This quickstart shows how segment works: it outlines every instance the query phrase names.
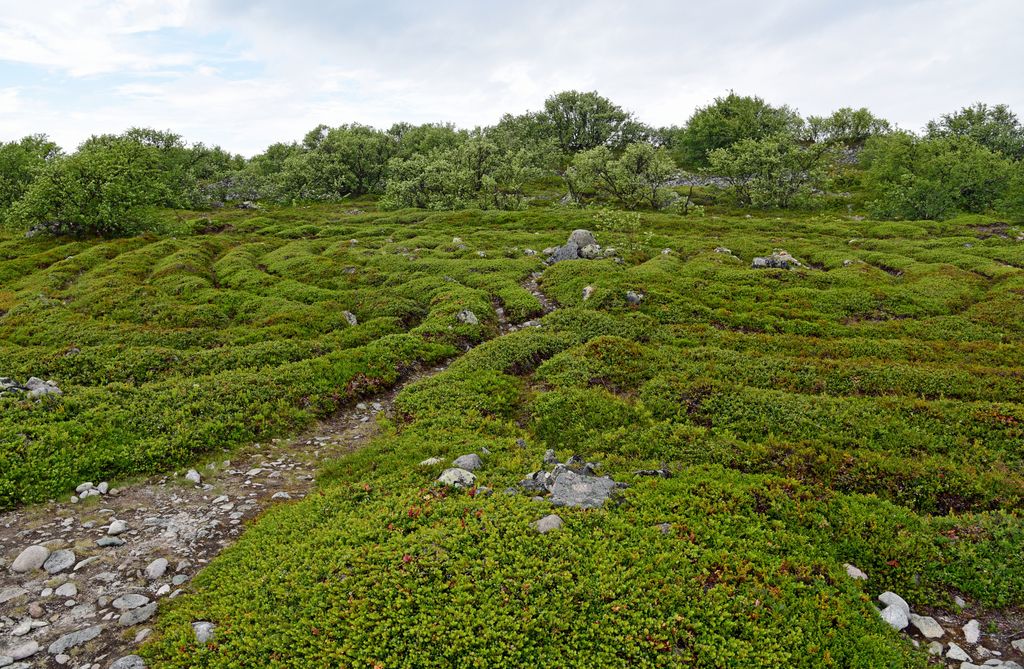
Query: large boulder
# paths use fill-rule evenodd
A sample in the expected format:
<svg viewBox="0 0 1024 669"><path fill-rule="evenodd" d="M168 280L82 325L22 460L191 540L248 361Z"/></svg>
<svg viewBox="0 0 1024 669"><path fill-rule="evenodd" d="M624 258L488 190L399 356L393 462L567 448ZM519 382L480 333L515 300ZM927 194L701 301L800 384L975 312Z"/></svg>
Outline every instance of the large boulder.
<svg viewBox="0 0 1024 669"><path fill-rule="evenodd" d="M608 477L600 477L580 474L568 469L559 474L551 487L551 503L556 506L583 508L599 508L611 497L616 487L615 481Z"/></svg>
<svg viewBox="0 0 1024 669"><path fill-rule="evenodd" d="M560 261L584 259L589 260L599 259L608 255L607 251L603 250L590 231L582 229L572 231L565 245L544 250L548 256L546 264L553 264Z"/></svg>

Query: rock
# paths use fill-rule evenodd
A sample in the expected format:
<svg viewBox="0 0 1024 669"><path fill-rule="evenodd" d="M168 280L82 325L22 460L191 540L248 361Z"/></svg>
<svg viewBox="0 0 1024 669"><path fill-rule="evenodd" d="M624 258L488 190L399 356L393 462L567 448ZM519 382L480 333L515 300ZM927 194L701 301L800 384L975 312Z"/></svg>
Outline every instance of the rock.
<svg viewBox="0 0 1024 669"><path fill-rule="evenodd" d="M26 382L25 387L28 391L27 395L31 400L46 395L63 395L59 387L51 381L44 381L36 377L32 377Z"/></svg>
<svg viewBox="0 0 1024 669"><path fill-rule="evenodd" d="M8 667L15 662L13 658L7 655L0 655L0 668Z"/></svg>
<svg viewBox="0 0 1024 669"><path fill-rule="evenodd" d="M272 495L271 500L291 500L291 495L287 492L281 491Z"/></svg>
<svg viewBox="0 0 1024 669"><path fill-rule="evenodd" d="M32 656L39 652L41 648L38 642L34 640L30 640L10 648L6 653L15 661L22 660Z"/></svg>
<svg viewBox="0 0 1024 669"><path fill-rule="evenodd" d="M244 200L237 205L237 209L248 210L255 210L260 208L254 201L248 200Z"/></svg>
<svg viewBox="0 0 1024 669"><path fill-rule="evenodd" d="M783 250L776 250L772 255L765 257L754 257L751 267L755 269L789 269L795 267L803 267L803 265L787 252Z"/></svg>
<svg viewBox="0 0 1024 669"><path fill-rule="evenodd" d="M90 627L67 634L65 634L49 645L48 652L52 655L62 654L66 651L72 648L88 642L100 635L104 628L102 625L95 625Z"/></svg>
<svg viewBox="0 0 1024 669"><path fill-rule="evenodd" d="M463 309L458 313L456 317L459 322L470 325L479 325L479 320L475 314L475 313L467 309Z"/></svg>
<svg viewBox="0 0 1024 669"><path fill-rule="evenodd" d="M576 260L580 258L579 253L579 246L572 241L563 246L556 247L546 260L545 262L550 265L558 262L570 260Z"/></svg>
<svg viewBox="0 0 1024 669"><path fill-rule="evenodd" d="M176 574L172 579L172 584L175 586L180 586L188 580L188 576L184 574Z"/></svg>
<svg viewBox="0 0 1024 669"><path fill-rule="evenodd" d="M549 532L558 530L562 528L564 524L563 520L556 514L550 514L532 523L533 527L541 534L545 534Z"/></svg>
<svg viewBox="0 0 1024 669"><path fill-rule="evenodd" d="M50 555L50 551L46 546L36 545L27 548L22 551L10 566L10 570L17 573L24 573L41 568Z"/></svg>
<svg viewBox="0 0 1024 669"><path fill-rule="evenodd" d="M525 248L523 251L524 255L529 256L536 256L537 252L534 250L529 248Z"/></svg>
<svg viewBox="0 0 1024 669"><path fill-rule="evenodd" d="M962 629L966 642L970 644L976 644L980 640L981 634L979 621L975 619L972 619L962 627Z"/></svg>
<svg viewBox="0 0 1024 669"><path fill-rule="evenodd" d="M58 654L54 657L54 661L59 665L64 665L68 663L71 659L69 655L62 653Z"/></svg>
<svg viewBox="0 0 1024 669"><path fill-rule="evenodd" d="M862 571L856 567L848 563L844 564L847 575L851 578L857 580L867 580L867 575Z"/></svg>
<svg viewBox="0 0 1024 669"><path fill-rule="evenodd" d="M114 600L111 605L115 608L121 611L125 611L141 607L151 602L149 597L140 594L130 593L122 596Z"/></svg>
<svg viewBox="0 0 1024 669"><path fill-rule="evenodd" d="M668 248L664 248L661 252L662 255L668 255L672 253L672 249Z"/></svg>
<svg viewBox="0 0 1024 669"><path fill-rule="evenodd" d="M538 471L530 474L518 484L526 492L547 494L554 482L554 477L546 471Z"/></svg>
<svg viewBox="0 0 1024 669"><path fill-rule="evenodd" d="M726 247L722 246L719 246L714 249L715 254L716 253L730 255L732 255L732 251Z"/></svg>
<svg viewBox="0 0 1024 669"><path fill-rule="evenodd" d="M107 494L109 490L109 484L106 482L102 482L95 488L103 495Z"/></svg>
<svg viewBox="0 0 1024 669"><path fill-rule="evenodd" d="M590 244L581 247L578 252L581 259L592 260L600 258L604 255L600 246L596 244Z"/></svg>
<svg viewBox="0 0 1024 669"><path fill-rule="evenodd" d="M900 606L890 605L880 611L880 617L897 631L901 631L907 627L909 623L908 615Z"/></svg>
<svg viewBox="0 0 1024 669"><path fill-rule="evenodd" d="M111 664L109 669L145 669L146 666L144 661L139 655L129 655L120 658Z"/></svg>
<svg viewBox="0 0 1024 669"><path fill-rule="evenodd" d="M595 287L588 285L583 288L582 295L582 299L585 301L589 300L595 292Z"/></svg>
<svg viewBox="0 0 1024 669"><path fill-rule="evenodd" d="M67 582L58 587L53 593L57 596L66 599L68 599L76 597L78 593L78 589L75 583L71 582Z"/></svg>
<svg viewBox="0 0 1024 669"><path fill-rule="evenodd" d="M944 647L942 643L935 641L931 641L927 646L928 652L932 655L941 656L944 649Z"/></svg>
<svg viewBox="0 0 1024 669"><path fill-rule="evenodd" d="M197 485L201 484L201 476L198 471L194 469L190 469L185 476L186 480L190 481Z"/></svg>
<svg viewBox="0 0 1024 669"><path fill-rule="evenodd" d="M350 326L354 326L358 325L358 320L356 316L352 312L348 311L343 311L342 314L343 317Z"/></svg>
<svg viewBox="0 0 1024 669"><path fill-rule="evenodd" d="M96 545L100 547L117 547L122 546L126 543L124 540L117 537L106 536L101 538L96 541Z"/></svg>
<svg viewBox="0 0 1024 669"><path fill-rule="evenodd" d="M470 487L474 484L476 479L475 475L471 472L461 468L455 467L444 470L437 480L445 485L457 487Z"/></svg>
<svg viewBox="0 0 1024 669"><path fill-rule="evenodd" d="M886 591L879 595L878 600L883 603L889 606L896 606L909 616L910 610L909 604L900 596L890 591Z"/></svg>
<svg viewBox="0 0 1024 669"><path fill-rule="evenodd" d="M130 610L122 614L119 619L119 624L124 627L128 627L136 625L147 620L153 616L156 611L157 606L157 602L152 602L144 606Z"/></svg>
<svg viewBox="0 0 1024 669"><path fill-rule="evenodd" d="M419 466L429 467L444 463L446 461L444 458L436 457L431 457L420 462Z"/></svg>
<svg viewBox="0 0 1024 669"><path fill-rule="evenodd" d="M569 470L558 475L551 487L551 501L554 506L561 506L583 508L599 508L610 497L616 486L614 481L607 477L585 476Z"/></svg>
<svg viewBox="0 0 1024 669"><path fill-rule="evenodd" d="M128 524L124 521L115 519L110 524L106 533L110 536L116 536L122 534L128 530Z"/></svg>
<svg viewBox="0 0 1024 669"><path fill-rule="evenodd" d="M596 245L597 241L592 232L585 229L575 229L570 235L568 239L568 243L575 243L578 247L582 248L589 245Z"/></svg>
<svg viewBox="0 0 1024 669"><path fill-rule="evenodd" d="M952 660L966 662L971 662L972 658L959 646L956 643L950 642L946 654L945 658Z"/></svg>
<svg viewBox="0 0 1024 669"><path fill-rule="evenodd" d="M967 607L967 602L961 597L958 595L953 597L954 602L959 608L963 609Z"/></svg>
<svg viewBox="0 0 1024 669"><path fill-rule="evenodd" d="M45 616L45 609L37 602L32 602L28 607L28 612L31 617L36 618L41 618Z"/></svg>
<svg viewBox="0 0 1024 669"><path fill-rule="evenodd" d="M453 461L454 467L461 468L472 472L481 468L483 464L480 458L477 454L473 453L460 456Z"/></svg>
<svg viewBox="0 0 1024 669"><path fill-rule="evenodd" d="M157 580L163 576L169 564L167 559L163 558L157 558L148 565L145 570L145 575L148 580Z"/></svg>
<svg viewBox="0 0 1024 669"><path fill-rule="evenodd" d="M945 633L943 629L934 618L926 616L920 616L910 612L909 617L910 622L921 634L927 638L933 639L942 637Z"/></svg>
<svg viewBox="0 0 1024 669"><path fill-rule="evenodd" d="M626 292L625 298L628 303L632 305L639 305L643 301L645 297L642 293L635 291L630 290Z"/></svg>
<svg viewBox="0 0 1024 669"><path fill-rule="evenodd" d="M551 465L558 464L556 453L553 449L547 449L544 454L543 459L543 463L546 465Z"/></svg>
<svg viewBox="0 0 1024 669"><path fill-rule="evenodd" d="M1011 642L1011 647L1024 655L1024 638L1020 638Z"/></svg>
<svg viewBox="0 0 1024 669"><path fill-rule="evenodd" d="M92 482L85 482L76 487L75 491L78 495L88 490L93 489L94 485Z"/></svg>
<svg viewBox="0 0 1024 669"><path fill-rule="evenodd" d="M18 586L11 586L0 590L0 604L4 604L15 599L28 595L30 593L25 589Z"/></svg>
<svg viewBox="0 0 1024 669"><path fill-rule="evenodd" d="M192 623L193 632L198 643L206 643L213 639L215 634L216 626L210 622L201 621Z"/></svg>
<svg viewBox="0 0 1024 669"><path fill-rule="evenodd" d="M133 640L137 644L141 643L152 634L152 629L148 628L144 628L138 632Z"/></svg>

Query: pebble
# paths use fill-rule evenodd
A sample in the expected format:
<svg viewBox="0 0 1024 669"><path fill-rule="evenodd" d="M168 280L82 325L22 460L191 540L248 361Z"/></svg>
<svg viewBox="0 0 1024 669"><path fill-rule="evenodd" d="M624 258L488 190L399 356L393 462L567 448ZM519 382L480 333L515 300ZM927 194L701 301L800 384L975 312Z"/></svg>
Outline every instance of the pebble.
<svg viewBox="0 0 1024 669"><path fill-rule="evenodd" d="M28 612L31 617L36 618L42 618L45 614L45 609L38 603L34 602L28 606Z"/></svg>
<svg viewBox="0 0 1024 669"><path fill-rule="evenodd" d="M110 665L110 669L145 669L145 662L139 655L129 655L120 658Z"/></svg>
<svg viewBox="0 0 1024 669"><path fill-rule="evenodd" d="M108 493L109 489L109 484L106 482L101 482L96 488L100 493L104 495Z"/></svg>
<svg viewBox="0 0 1024 669"><path fill-rule="evenodd" d="M120 616L119 623L121 626L128 627L136 625L149 619L155 614L157 607L157 602L152 602L144 606L126 612Z"/></svg>
<svg viewBox="0 0 1024 669"><path fill-rule="evenodd" d="M51 553L47 547L39 545L35 545L26 548L22 551L11 565L10 570L17 573L23 573L35 570L41 568Z"/></svg>
<svg viewBox="0 0 1024 669"><path fill-rule="evenodd" d="M198 486L201 482L201 476L197 470L193 469L189 469L185 476L185 479L192 482Z"/></svg>
<svg viewBox="0 0 1024 669"><path fill-rule="evenodd" d="M890 591L885 591L877 598L883 603L889 606L896 606L902 610L908 617L910 613L910 606L902 597Z"/></svg>
<svg viewBox="0 0 1024 669"><path fill-rule="evenodd" d="M141 643L152 634L152 629L148 628L144 628L138 632L133 640L137 644Z"/></svg>
<svg viewBox="0 0 1024 669"><path fill-rule="evenodd" d="M50 554L50 555L43 564L43 569L52 575L62 572L72 567L77 559L74 551L66 550L58 550Z"/></svg>
<svg viewBox="0 0 1024 669"><path fill-rule="evenodd" d="M441 474L437 480L444 485L459 487L471 487L475 482L476 478L473 473L464 469L455 467L447 469Z"/></svg>
<svg viewBox="0 0 1024 669"><path fill-rule="evenodd" d="M96 541L96 545L100 547L118 547L123 545L127 542L117 537L110 536L106 536L101 538Z"/></svg>
<svg viewBox="0 0 1024 669"><path fill-rule="evenodd" d="M847 575L851 578L857 580L867 580L867 575L863 571L849 563L844 564Z"/></svg>
<svg viewBox="0 0 1024 669"><path fill-rule="evenodd" d="M564 524L563 520L556 514L550 514L532 523L532 524L537 531L542 534L545 534L552 531L560 530Z"/></svg>
<svg viewBox="0 0 1024 669"><path fill-rule="evenodd" d="M909 623L908 614L899 606L891 605L880 611L880 615L885 622L898 631L901 631L907 627Z"/></svg>
<svg viewBox="0 0 1024 669"><path fill-rule="evenodd" d="M122 596L116 599L112 602L112 606L117 609L123 611L134 609L150 603L149 597L140 594L130 593Z"/></svg>
<svg viewBox="0 0 1024 669"><path fill-rule="evenodd" d="M431 457L420 462L418 466L432 466L444 463L446 459L438 457Z"/></svg>
<svg viewBox="0 0 1024 669"><path fill-rule="evenodd" d="M60 586L55 590L55 594L59 597L66 598L71 598L76 597L78 593L78 589L75 583L69 582Z"/></svg>
<svg viewBox="0 0 1024 669"><path fill-rule="evenodd" d="M85 482L75 487L75 492L79 494L83 493L88 490L92 489L95 485L91 482Z"/></svg>
<svg viewBox="0 0 1024 669"><path fill-rule="evenodd" d="M193 630L197 643L206 643L212 639L214 635L216 627L213 623L204 621L192 623Z"/></svg>
<svg viewBox="0 0 1024 669"><path fill-rule="evenodd" d="M959 646L956 643L950 642L946 654L946 658L957 661L971 662L972 658Z"/></svg>
<svg viewBox="0 0 1024 669"><path fill-rule="evenodd" d="M171 588L170 584L164 584L155 592L156 596L163 596L169 593Z"/></svg>
<svg viewBox="0 0 1024 669"><path fill-rule="evenodd" d="M92 640L99 636L104 629L102 625L95 625L87 628L66 634L49 645L48 652L52 655L62 654L66 651L72 648Z"/></svg>
<svg viewBox="0 0 1024 669"><path fill-rule="evenodd" d="M152 580L156 580L162 577L165 573L168 566L168 560L164 558L158 558L154 560L146 567L145 572L147 579Z"/></svg>
<svg viewBox="0 0 1024 669"><path fill-rule="evenodd" d="M282 491L274 494L271 499L274 500L291 500L291 495L287 492Z"/></svg>
<svg viewBox="0 0 1024 669"><path fill-rule="evenodd" d="M935 641L931 641L927 647L928 652L933 655L941 656L944 649L943 644L939 642Z"/></svg>
<svg viewBox="0 0 1024 669"><path fill-rule="evenodd" d="M14 661L22 660L32 656L39 652L41 649L40 645L34 640L29 640L8 650L7 653Z"/></svg>
<svg viewBox="0 0 1024 669"><path fill-rule="evenodd" d="M481 458L476 453L461 455L453 461L454 467L460 468L471 472L480 469L483 465Z"/></svg>
<svg viewBox="0 0 1024 669"><path fill-rule="evenodd" d="M980 624L978 620L972 619L962 627L962 629L966 642L972 644L976 644L980 639L981 634L980 629Z"/></svg>
<svg viewBox="0 0 1024 669"><path fill-rule="evenodd" d="M188 576L183 574L177 574L172 579L172 583L174 586L178 586L184 583L188 580Z"/></svg>
<svg viewBox="0 0 1024 669"><path fill-rule="evenodd" d="M0 590L0 604L3 604L7 602L29 594L29 592L23 588L18 586L12 586Z"/></svg>
<svg viewBox="0 0 1024 669"><path fill-rule="evenodd" d="M941 638L945 633L943 629L934 618L926 616L920 616L910 612L909 617L910 622L921 634L927 638Z"/></svg>
<svg viewBox="0 0 1024 669"><path fill-rule="evenodd" d="M116 536L122 534L128 530L128 526L126 522L122 520L115 520L110 523L107 533L110 536Z"/></svg>
<svg viewBox="0 0 1024 669"><path fill-rule="evenodd" d="M1024 637L1011 642L1011 646L1020 653L1024 654Z"/></svg>

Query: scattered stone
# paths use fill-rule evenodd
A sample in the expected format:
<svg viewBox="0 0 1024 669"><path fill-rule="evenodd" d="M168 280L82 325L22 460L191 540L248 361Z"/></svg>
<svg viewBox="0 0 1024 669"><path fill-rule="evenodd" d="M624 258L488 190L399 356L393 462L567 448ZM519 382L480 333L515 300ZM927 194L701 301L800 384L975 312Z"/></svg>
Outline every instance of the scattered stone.
<svg viewBox="0 0 1024 669"><path fill-rule="evenodd" d="M121 611L125 611L141 607L151 602L149 597L140 594L130 593L122 596L114 600L111 605L115 608Z"/></svg>
<svg viewBox="0 0 1024 669"><path fill-rule="evenodd" d="M96 545L100 547L117 547L122 546L126 543L124 540L117 537L106 536L101 538L96 541Z"/></svg>
<svg viewBox="0 0 1024 669"><path fill-rule="evenodd" d="M966 643L975 644L980 640L981 634L979 621L975 619L972 619L962 627L962 629Z"/></svg>
<svg viewBox="0 0 1024 669"><path fill-rule="evenodd" d="M943 644L939 642L935 641L930 641L927 647L928 652L932 655L941 656L943 652L944 648Z"/></svg>
<svg viewBox="0 0 1024 669"><path fill-rule="evenodd" d="M551 531L555 531L561 529L564 524L563 520L556 514L550 514L532 523L533 527L541 534L545 534Z"/></svg>
<svg viewBox="0 0 1024 669"><path fill-rule="evenodd" d="M626 292L625 298L628 303L632 305L639 305L645 298L644 294L636 291L631 290Z"/></svg>
<svg viewBox="0 0 1024 669"><path fill-rule="evenodd" d="M78 495L82 493L93 488L95 485L91 482L84 482L76 487L75 491Z"/></svg>
<svg viewBox="0 0 1024 669"><path fill-rule="evenodd" d="M183 584L188 580L188 576L184 574L176 574L172 579L172 583L175 587Z"/></svg>
<svg viewBox="0 0 1024 669"><path fill-rule="evenodd" d="M201 482L201 476L198 471L194 469L190 469L185 475L185 479L192 482L198 486Z"/></svg>
<svg viewBox="0 0 1024 669"><path fill-rule="evenodd" d="M472 472L481 468L483 464L480 458L477 454L473 453L460 456L453 461L454 467L461 468Z"/></svg>
<svg viewBox="0 0 1024 669"><path fill-rule="evenodd" d="M553 505L558 506L585 508L600 508L611 495L617 485L611 478L582 475L572 471L568 470L559 474L551 487L551 501Z"/></svg>
<svg viewBox="0 0 1024 669"><path fill-rule="evenodd" d="M1011 647L1021 653L1024 653L1024 638L1020 638L1011 642Z"/></svg>
<svg viewBox="0 0 1024 669"><path fill-rule="evenodd" d="M900 596L890 591L886 591L879 595L878 600L883 603L889 606L896 606L909 616L910 610L909 604Z"/></svg>
<svg viewBox="0 0 1024 669"><path fill-rule="evenodd" d="M553 449L547 449L544 454L543 461L545 465L551 465L558 464L556 453Z"/></svg>
<svg viewBox="0 0 1024 669"><path fill-rule="evenodd" d="M129 655L120 658L110 665L110 669L145 669L146 666L144 661L139 655Z"/></svg>
<svg viewBox="0 0 1024 669"><path fill-rule="evenodd" d="M965 652L960 646L950 641L945 657L948 659L957 661L968 662L972 662L972 657Z"/></svg>
<svg viewBox="0 0 1024 669"><path fill-rule="evenodd" d="M419 465L426 467L433 466L444 463L446 461L444 458L436 457L431 457L420 462Z"/></svg>
<svg viewBox="0 0 1024 669"><path fill-rule="evenodd" d="M11 565L10 570L17 573L24 573L41 568L51 553L45 546L35 545L24 549Z"/></svg>
<svg viewBox="0 0 1024 669"><path fill-rule="evenodd" d="M144 606L130 610L122 614L119 619L119 624L124 627L128 627L136 625L149 619L155 614L157 606L157 602L152 602Z"/></svg>
<svg viewBox="0 0 1024 669"><path fill-rule="evenodd" d="M449 486L470 488L474 483L476 479L475 475L471 472L461 468L453 467L445 470L437 480L443 484Z"/></svg>
<svg viewBox="0 0 1024 669"><path fill-rule="evenodd" d="M341 313L343 317L350 326L354 326L358 325L358 320L356 316L351 312L346 310Z"/></svg>
<svg viewBox="0 0 1024 669"><path fill-rule="evenodd" d="M765 257L754 257L752 264L752 268L757 269L788 269L796 267L803 267L803 265L787 252L783 250L776 250L772 255Z"/></svg>
<svg viewBox="0 0 1024 669"><path fill-rule="evenodd" d="M921 634L927 638L933 639L942 637L945 633L943 629L934 618L926 616L920 616L910 612L909 617L910 622Z"/></svg>
<svg viewBox="0 0 1024 669"><path fill-rule="evenodd" d="M137 644L141 643L152 634L152 629L148 628L144 628L138 632L133 640Z"/></svg>
<svg viewBox="0 0 1024 669"><path fill-rule="evenodd" d="M291 500L291 495L287 492L281 491L272 495L271 500Z"/></svg>
<svg viewBox="0 0 1024 669"><path fill-rule="evenodd" d="M588 285L583 288L582 295L583 302L589 300L595 292L595 287Z"/></svg>
<svg viewBox="0 0 1024 669"><path fill-rule="evenodd" d="M37 641L33 640L29 640L11 648L6 653L15 661L22 660L32 656L39 652L41 648Z"/></svg>
<svg viewBox="0 0 1024 669"><path fill-rule="evenodd" d="M58 587L54 592L56 596L67 599L76 597L78 593L78 589L75 583L71 582L67 582Z"/></svg>
<svg viewBox="0 0 1024 669"><path fill-rule="evenodd" d="M566 244L558 247L551 247L544 250L544 254L548 256L546 263L551 264L566 260L586 259L590 260L602 258L605 254L590 231L580 229L572 232Z"/></svg>
<svg viewBox="0 0 1024 669"><path fill-rule="evenodd" d="M668 255L672 253L672 249L668 248L664 248L661 252L662 255Z"/></svg>
<svg viewBox="0 0 1024 669"><path fill-rule="evenodd" d="M210 641L214 636L216 627L213 623L204 621L200 622L194 622L192 625L193 631L197 642L202 644Z"/></svg>
<svg viewBox="0 0 1024 669"><path fill-rule="evenodd" d="M897 631L901 631L907 627L909 623L908 614L900 606L890 605L880 611L880 617Z"/></svg>
<svg viewBox="0 0 1024 669"><path fill-rule="evenodd" d="M108 528L107 534L110 536L116 536L122 534L128 530L128 524L124 521L115 519L111 523Z"/></svg>
<svg viewBox="0 0 1024 669"><path fill-rule="evenodd" d="M148 565L145 570L145 575L148 580L157 580L163 576L169 564L167 559L163 558L157 558Z"/></svg>
<svg viewBox="0 0 1024 669"><path fill-rule="evenodd" d="M106 495L109 491L109 486L108 482L101 482L96 488L102 495Z"/></svg>
<svg viewBox="0 0 1024 669"><path fill-rule="evenodd" d="M98 637L104 628L102 625L96 625L67 634L59 638L48 646L48 652L52 655L62 654L72 648L88 642Z"/></svg>
<svg viewBox="0 0 1024 669"><path fill-rule="evenodd" d="M0 590L0 604L4 604L20 597L28 595L30 593L25 589L18 586L11 586Z"/></svg>
<svg viewBox="0 0 1024 669"><path fill-rule="evenodd" d="M51 381L44 381L36 377L32 377L26 382L25 387L28 391L27 396L31 399L35 399L47 395L62 395L61 389Z"/></svg>
<svg viewBox="0 0 1024 669"><path fill-rule="evenodd" d="M554 482L554 476L547 472L543 471L538 471L530 474L518 484L525 492L539 493L545 494L549 492Z"/></svg>
<svg viewBox="0 0 1024 669"><path fill-rule="evenodd" d="M468 309L464 309L457 313L456 317L459 322L470 325L479 325L479 320L475 314L475 313Z"/></svg>
<svg viewBox="0 0 1024 669"><path fill-rule="evenodd" d="M954 597L954 602L960 609L966 608L967 602L961 597L958 595Z"/></svg>
<svg viewBox="0 0 1024 669"><path fill-rule="evenodd" d="M28 607L28 611L29 615L33 618L42 618L45 614L45 609L37 602L32 602Z"/></svg>
<svg viewBox="0 0 1024 669"><path fill-rule="evenodd" d="M732 255L732 251L724 246L719 246L714 249L715 254L716 253L730 255Z"/></svg>
<svg viewBox="0 0 1024 669"><path fill-rule="evenodd" d="M849 563L845 563L844 566L846 570L847 575L851 578L857 580L867 580L867 575L863 571Z"/></svg>
<svg viewBox="0 0 1024 669"><path fill-rule="evenodd" d="M601 247L596 244L589 244L579 248L579 257L583 259L590 260L601 258L603 254Z"/></svg>

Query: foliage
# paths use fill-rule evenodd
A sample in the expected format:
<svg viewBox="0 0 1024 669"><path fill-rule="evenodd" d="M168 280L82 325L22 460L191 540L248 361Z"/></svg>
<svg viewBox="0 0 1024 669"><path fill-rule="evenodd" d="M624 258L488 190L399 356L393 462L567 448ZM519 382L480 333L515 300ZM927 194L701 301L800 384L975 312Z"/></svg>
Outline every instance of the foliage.
<svg viewBox="0 0 1024 669"><path fill-rule="evenodd" d="M571 90L554 94L545 100L544 109L535 117L539 133L551 139L562 155L564 161L569 161L576 154L602 146L619 150L644 138L648 131L634 119L633 115L595 92L582 92Z"/></svg>
<svg viewBox="0 0 1024 669"><path fill-rule="evenodd" d="M780 134L796 134L804 124L798 113L787 106L774 107L758 97L741 96L731 92L726 96L716 98L712 104L697 109L687 122L685 130L676 143L678 149L677 160L682 164L697 167L709 166L711 153L717 149L728 148L744 139L759 140Z"/></svg>
<svg viewBox="0 0 1024 669"><path fill-rule="evenodd" d="M348 196L359 196L383 190L387 174L388 162L397 152L397 142L394 136L367 126L353 124L332 128L322 125L307 133L302 143L302 150L286 158L280 176L280 189L275 198L280 201L301 200L338 200Z"/></svg>
<svg viewBox="0 0 1024 669"><path fill-rule="evenodd" d="M645 142L637 142L627 146L620 156L616 157L608 147L600 146L576 155L566 173L566 182L574 199L580 203L587 194L595 194L615 201L626 209L645 207L660 209L668 205L672 200L673 194L667 187L675 172L674 164L665 151Z"/></svg>
<svg viewBox="0 0 1024 669"><path fill-rule="evenodd" d="M855 109L845 106L826 117L812 116L808 117L802 135L806 140L817 143L831 143L853 148L861 148L870 137L892 133L892 126L887 120L877 117L866 108Z"/></svg>
<svg viewBox="0 0 1024 669"><path fill-rule="evenodd" d="M785 133L760 139L742 139L728 148L716 149L709 154L709 172L727 181L729 194L737 204L744 206L788 208L807 198L815 190L823 186L833 156L827 144L802 145Z"/></svg>
<svg viewBox="0 0 1024 669"><path fill-rule="evenodd" d="M865 166L864 183L873 215L883 218L908 219L944 219L961 212L981 213L989 210L1007 195L1010 184L1011 166L1008 160L968 137L961 136L918 138L907 133L895 133L889 136L872 138L867 144L862 159Z"/></svg>
<svg viewBox="0 0 1024 669"><path fill-rule="evenodd" d="M0 223L2 223L7 209L22 197L32 182L48 163L58 158L61 154L61 149L44 135L30 135L16 142L0 143Z"/></svg>
<svg viewBox="0 0 1024 669"><path fill-rule="evenodd" d="M992 151L1001 153L1006 157L1016 160L1024 159L1024 126L1010 108L1004 104L990 106L983 103L975 103L956 112L943 115L940 119L931 121L927 124L926 131L929 138L963 137L971 139Z"/></svg>

